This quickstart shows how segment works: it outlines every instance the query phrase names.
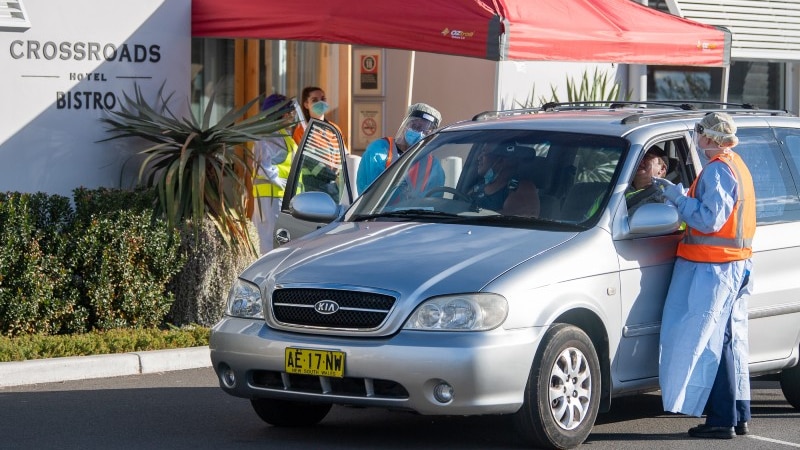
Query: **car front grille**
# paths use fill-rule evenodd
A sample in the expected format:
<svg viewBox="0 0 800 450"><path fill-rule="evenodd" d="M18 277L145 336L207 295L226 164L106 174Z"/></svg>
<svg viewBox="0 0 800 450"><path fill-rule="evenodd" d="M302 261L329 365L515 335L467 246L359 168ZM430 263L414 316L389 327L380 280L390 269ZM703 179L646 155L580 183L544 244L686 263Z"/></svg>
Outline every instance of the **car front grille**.
<svg viewBox="0 0 800 450"><path fill-rule="evenodd" d="M368 330L377 328L384 322L396 299L390 295L368 292L326 289L290 288L279 288L272 293L271 306L275 319L283 324L296 326ZM330 306L334 305L335 313L330 309L320 312L316 306L321 304Z"/></svg>
<svg viewBox="0 0 800 450"><path fill-rule="evenodd" d="M389 380L347 377L343 378L335 378L283 373L275 371L258 370L251 373L250 385L258 388L281 391L313 394L342 396L360 398L407 399L409 395L407 390L399 383Z"/></svg>

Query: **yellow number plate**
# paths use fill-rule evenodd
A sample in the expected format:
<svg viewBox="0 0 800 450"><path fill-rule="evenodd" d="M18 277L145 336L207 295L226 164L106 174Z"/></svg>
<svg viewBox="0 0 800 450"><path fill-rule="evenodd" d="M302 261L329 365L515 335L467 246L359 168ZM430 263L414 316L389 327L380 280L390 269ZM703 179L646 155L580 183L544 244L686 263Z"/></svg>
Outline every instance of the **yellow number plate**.
<svg viewBox="0 0 800 450"><path fill-rule="evenodd" d="M345 352L319 350L296 348L285 348L285 372L290 373L341 378L344 378Z"/></svg>

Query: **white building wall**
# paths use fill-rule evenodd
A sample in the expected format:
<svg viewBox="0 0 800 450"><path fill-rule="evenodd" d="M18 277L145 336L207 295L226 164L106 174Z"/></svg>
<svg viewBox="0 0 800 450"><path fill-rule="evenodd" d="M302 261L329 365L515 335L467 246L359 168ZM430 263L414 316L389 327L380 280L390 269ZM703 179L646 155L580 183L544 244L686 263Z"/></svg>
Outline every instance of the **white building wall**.
<svg viewBox="0 0 800 450"><path fill-rule="evenodd" d="M0 90L4 102L0 112L0 191L45 192L70 196L76 187L119 187L123 164L138 150L144 148L144 143L127 140L97 142L110 136L98 120L105 115L103 107L118 106L124 92L132 95L135 82L152 101L159 87L166 81L165 93L174 93L174 112L179 115L188 110L191 44L190 37L191 0L139 0L133 3L103 0L73 0L68 2L48 0L22 0L30 28L0 27ZM132 163L122 178L126 187L131 187L139 164Z"/></svg>
<svg viewBox="0 0 800 450"><path fill-rule="evenodd" d="M627 91L627 65L560 62L497 62L471 58L419 52L415 53L413 83L409 86L409 70L412 52L397 50L387 50L385 110L386 133L393 136L405 115L408 104L408 92L411 87L411 103L424 102L436 107L443 115L443 125L469 119L481 112L491 110L520 108L519 103L525 103L534 89L538 107L538 96L551 97L551 86L555 86L560 100L567 101L566 82L568 76L579 82L585 72L591 76L596 68L602 73L607 72L622 83L623 90Z"/></svg>

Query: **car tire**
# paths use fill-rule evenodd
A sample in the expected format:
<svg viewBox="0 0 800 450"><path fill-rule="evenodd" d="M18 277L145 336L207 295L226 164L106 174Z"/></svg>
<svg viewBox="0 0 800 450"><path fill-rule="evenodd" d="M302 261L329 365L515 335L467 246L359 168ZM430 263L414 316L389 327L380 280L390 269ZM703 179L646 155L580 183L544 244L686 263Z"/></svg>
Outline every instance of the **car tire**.
<svg viewBox="0 0 800 450"><path fill-rule="evenodd" d="M787 401L796 409L800 410L800 365L781 371L780 382L782 391Z"/></svg>
<svg viewBox="0 0 800 450"><path fill-rule="evenodd" d="M517 431L525 442L539 448L567 449L577 447L588 437L598 413L600 400L601 376L597 353L590 338L579 328L566 324L555 324L545 333L534 360L524 395L523 405L513 417Z"/></svg>
<svg viewBox="0 0 800 450"><path fill-rule="evenodd" d="M255 398L250 401L258 416L265 422L271 425L281 427L298 427L315 425L324 419L333 405L329 404L315 403L293 401L277 399Z"/></svg>

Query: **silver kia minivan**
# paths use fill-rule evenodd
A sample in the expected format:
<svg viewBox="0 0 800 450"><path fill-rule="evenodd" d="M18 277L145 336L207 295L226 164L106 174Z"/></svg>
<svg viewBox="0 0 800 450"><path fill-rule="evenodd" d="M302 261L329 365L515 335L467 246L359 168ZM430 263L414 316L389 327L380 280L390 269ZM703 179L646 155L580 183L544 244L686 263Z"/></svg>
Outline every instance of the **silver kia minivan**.
<svg viewBox="0 0 800 450"><path fill-rule="evenodd" d="M596 106L553 104L540 109L480 113L471 120L442 128L408 151L350 204L353 194L340 135L324 122L312 121L294 164L284 203L302 237L281 235L286 243L265 255L239 275L230 292L225 317L213 328L210 341L212 363L224 392L250 400L261 420L276 426L312 425L324 419L333 404L408 410L427 415L508 415L525 441L540 448L572 448L586 440L598 413L610 409L616 397L658 389L658 349L661 314L681 233L677 209L666 203L649 203L629 215L624 194L645 152L656 145L669 157L669 180L689 186L702 167L693 145L693 126L710 110L663 102L659 105L621 104ZM800 119L784 112L729 105L723 110L735 118L741 143L735 148L750 168L756 188L758 227L754 241L753 293L749 298L750 366L752 375L778 374L787 401L800 410L800 221ZM485 151L506 151L514 170L504 195L533 183L535 192L522 197L529 205L510 214L502 202L493 207L477 199L487 171L478 162ZM324 133L336 134L338 146L313 137Z"/></svg>

